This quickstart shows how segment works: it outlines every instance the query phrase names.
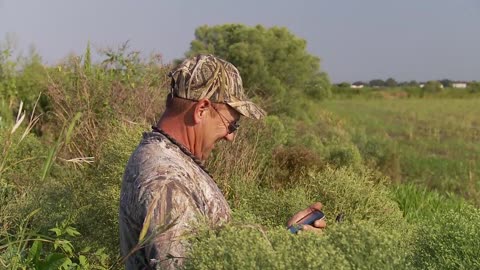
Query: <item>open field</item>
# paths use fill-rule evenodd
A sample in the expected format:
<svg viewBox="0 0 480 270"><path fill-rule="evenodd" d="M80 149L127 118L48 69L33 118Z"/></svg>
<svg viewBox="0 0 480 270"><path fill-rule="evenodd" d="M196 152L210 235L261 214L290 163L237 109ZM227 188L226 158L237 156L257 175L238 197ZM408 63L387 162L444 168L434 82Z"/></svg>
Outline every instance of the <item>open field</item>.
<svg viewBox="0 0 480 270"><path fill-rule="evenodd" d="M433 98L419 99L397 99L393 100L377 99L364 100L360 99L330 100L322 103L321 107L336 114L345 121L345 126L366 159L374 159L379 151L389 151L393 160L398 160L398 168L395 172L390 168L384 168L395 181L417 183L444 192L453 192L469 198L478 204L480 200L479 194L480 188L480 143L480 99L457 99L447 98L437 99Z"/></svg>

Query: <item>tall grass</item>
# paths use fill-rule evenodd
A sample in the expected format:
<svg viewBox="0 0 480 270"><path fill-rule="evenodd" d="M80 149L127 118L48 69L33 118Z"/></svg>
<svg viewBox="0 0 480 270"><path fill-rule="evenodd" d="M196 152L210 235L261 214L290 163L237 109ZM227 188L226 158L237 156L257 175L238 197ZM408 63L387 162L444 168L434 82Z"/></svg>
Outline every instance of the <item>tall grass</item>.
<svg viewBox="0 0 480 270"><path fill-rule="evenodd" d="M55 258L71 269L100 266L114 265L118 255L117 217L120 177L127 157L138 140L138 132L134 133L135 141L127 145L125 154L108 162L115 150L110 150L109 145L103 147L115 132L109 131L118 127L128 129L134 126L149 126L145 123L154 121L157 113L162 109L164 96L161 91L165 81L167 69L154 57L146 62L138 58L138 54L111 50L111 56L117 56L99 65L93 65L84 57L71 57L56 67L28 68L35 63L28 63L24 69L9 69L9 77L2 77L0 97L1 103L0 134L2 149L2 156L0 161L1 229L0 258L11 268L44 267ZM54 239L63 235L61 228L73 226L78 227L81 238L76 237L70 250L57 251L58 245L55 241L50 245L39 243L38 239ZM26 107L30 111L25 113L23 103L16 103L20 98L44 91L37 101L41 111L37 114L29 103ZM13 92L7 89L24 89L23 83L38 75L42 77L29 92ZM21 225L25 215L33 211L39 212L30 218L26 225ZM12 255L18 259L16 266L8 264ZM23 238L25 234L42 236L40 238ZM117 147L123 148L125 141L118 141ZM102 162L91 163L98 157L102 157ZM19 240L22 244L21 248L14 246ZM25 123L27 115L31 115L29 123ZM118 68L115 61L121 62ZM72 228L67 233L76 231Z"/></svg>
<svg viewBox="0 0 480 270"><path fill-rule="evenodd" d="M1 197L0 204L1 213L0 232L0 266L5 269L26 269L30 268L41 269L81 269L98 263L99 269L106 269L106 261L105 254L100 250L95 253L90 253L93 260L86 257L88 250L76 251L71 241L66 238L79 236L78 231L64 223L57 225L48 231L55 232L55 236L39 233L37 228L32 228L32 219L40 212L41 208L37 208L23 217L15 215L28 199L29 193L35 190L33 186L40 182L44 182L55 159L58 150L64 141L69 141L74 122L64 136L60 136L54 147L47 156L36 156L18 159L18 155L25 146L30 147L29 142L30 133L39 118L34 116L35 110L32 111L29 122L24 124L26 113L23 109L22 101L19 106L17 116L11 127L0 129L0 137L3 143L0 176L1 181L0 192ZM26 173L34 176L28 181L17 178L22 175L14 170L32 168L40 171L40 166L42 171L40 179L35 179L35 172L30 171ZM40 163L30 165L32 159L42 159ZM20 135L16 134L24 130Z"/></svg>

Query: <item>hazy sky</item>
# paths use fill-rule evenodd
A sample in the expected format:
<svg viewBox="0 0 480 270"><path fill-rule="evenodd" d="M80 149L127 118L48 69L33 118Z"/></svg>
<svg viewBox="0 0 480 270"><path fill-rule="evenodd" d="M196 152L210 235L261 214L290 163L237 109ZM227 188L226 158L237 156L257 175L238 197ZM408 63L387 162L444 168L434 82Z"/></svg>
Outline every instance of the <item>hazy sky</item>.
<svg viewBox="0 0 480 270"><path fill-rule="evenodd" d="M182 57L194 36L195 27L206 24L211 25L229 23L241 23L253 26L257 24L285 26L298 36L307 40L309 52L320 57L322 69L328 73L333 82L394 78L400 81L413 80L423 81L433 79L480 80L480 0L336 0L298 1L224 0L183 1L123 0L0 0L0 41L4 41L7 33L14 34L20 49L25 50L32 43L46 62L51 65L71 52L79 54L83 52L89 39L94 48L119 45L129 39L131 48L147 53L160 52L166 61Z"/></svg>

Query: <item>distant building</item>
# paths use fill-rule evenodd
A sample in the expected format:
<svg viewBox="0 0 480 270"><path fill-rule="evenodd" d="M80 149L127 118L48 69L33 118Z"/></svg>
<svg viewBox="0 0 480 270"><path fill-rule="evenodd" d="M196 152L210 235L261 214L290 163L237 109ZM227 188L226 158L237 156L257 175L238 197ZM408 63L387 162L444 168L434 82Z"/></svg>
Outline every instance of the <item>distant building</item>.
<svg viewBox="0 0 480 270"><path fill-rule="evenodd" d="M454 82L451 84L453 88L459 88L463 89L467 87L467 83L465 82Z"/></svg>
<svg viewBox="0 0 480 270"><path fill-rule="evenodd" d="M365 86L365 83L361 82L355 82L349 87L357 89L362 88Z"/></svg>

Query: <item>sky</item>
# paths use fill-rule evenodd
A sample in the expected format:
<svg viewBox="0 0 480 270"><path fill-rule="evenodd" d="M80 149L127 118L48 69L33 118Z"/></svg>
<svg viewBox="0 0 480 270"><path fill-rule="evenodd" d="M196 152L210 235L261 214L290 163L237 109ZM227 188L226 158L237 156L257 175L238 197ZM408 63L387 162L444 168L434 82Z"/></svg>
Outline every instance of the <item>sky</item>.
<svg viewBox="0 0 480 270"><path fill-rule="evenodd" d="M447 79L465 81L480 80L480 0L310 0L287 1L283 0L226 0L178 1L130 0L0 0L0 44L5 42L9 36L16 41L17 50L26 53L33 44L45 63L53 65L71 53L82 54L89 40L94 49L119 46L128 40L132 50L142 51L146 55L153 52L163 55L164 62L183 57L194 37L194 31L198 26L237 23L253 26L261 24L267 27L280 26L288 28L291 32L307 41L307 51L321 58L321 69L327 73L333 82L350 82L392 78L398 81Z"/></svg>

